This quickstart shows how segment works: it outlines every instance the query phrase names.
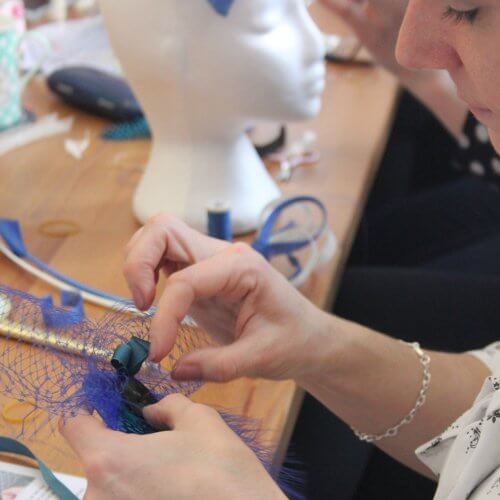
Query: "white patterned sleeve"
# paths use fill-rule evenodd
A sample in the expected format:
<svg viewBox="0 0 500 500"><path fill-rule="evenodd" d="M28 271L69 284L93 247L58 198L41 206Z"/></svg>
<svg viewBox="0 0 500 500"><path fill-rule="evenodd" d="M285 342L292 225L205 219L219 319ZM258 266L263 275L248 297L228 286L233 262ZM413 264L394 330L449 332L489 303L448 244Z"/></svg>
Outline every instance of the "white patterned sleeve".
<svg viewBox="0 0 500 500"><path fill-rule="evenodd" d="M490 369L492 373L500 373L500 342L496 342L492 344L481 350L471 351L468 354L472 355L481 361Z"/></svg>
<svg viewBox="0 0 500 500"><path fill-rule="evenodd" d="M489 377L485 382L481 391L472 407L457 420L442 434L419 448L416 452L418 457L440 479L434 500L489 500L500 496L500 378L498 374Z"/></svg>

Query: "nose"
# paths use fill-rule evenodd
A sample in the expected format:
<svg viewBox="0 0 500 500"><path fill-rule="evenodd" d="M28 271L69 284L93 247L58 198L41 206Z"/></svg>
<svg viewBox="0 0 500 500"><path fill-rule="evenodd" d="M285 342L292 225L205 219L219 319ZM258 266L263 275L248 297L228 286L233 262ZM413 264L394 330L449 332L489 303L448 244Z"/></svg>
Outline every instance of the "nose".
<svg viewBox="0 0 500 500"><path fill-rule="evenodd" d="M462 64L460 57L453 45L453 38L450 32L450 27L444 19L440 10L442 7L437 2L431 3L426 0L410 0L406 12L400 31L396 51L396 56L399 64L410 69L438 69L453 70Z"/></svg>
<svg viewBox="0 0 500 500"><path fill-rule="evenodd" d="M302 18L301 22L304 35L305 56L308 62L315 62L324 61L326 54L326 47L325 38L312 18L306 7L303 7L306 11Z"/></svg>

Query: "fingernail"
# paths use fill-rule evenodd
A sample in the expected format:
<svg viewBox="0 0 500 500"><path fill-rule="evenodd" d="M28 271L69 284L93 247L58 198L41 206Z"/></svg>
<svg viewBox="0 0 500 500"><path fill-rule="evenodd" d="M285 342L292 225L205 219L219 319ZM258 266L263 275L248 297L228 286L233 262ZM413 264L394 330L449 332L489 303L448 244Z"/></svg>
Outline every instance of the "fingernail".
<svg viewBox="0 0 500 500"><path fill-rule="evenodd" d="M171 374L172 378L176 380L183 381L201 381L202 377L200 366L198 364L188 363L182 363L175 366Z"/></svg>
<svg viewBox="0 0 500 500"><path fill-rule="evenodd" d="M139 310L143 310L144 308L144 300L142 296L142 294L138 289L134 288L132 292L135 305Z"/></svg>

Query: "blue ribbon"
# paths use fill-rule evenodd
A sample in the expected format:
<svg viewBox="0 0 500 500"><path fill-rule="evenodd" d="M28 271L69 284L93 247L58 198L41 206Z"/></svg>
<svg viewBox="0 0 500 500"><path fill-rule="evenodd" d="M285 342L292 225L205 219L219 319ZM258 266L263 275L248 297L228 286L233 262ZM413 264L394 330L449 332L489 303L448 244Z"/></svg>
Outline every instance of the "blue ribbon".
<svg viewBox="0 0 500 500"><path fill-rule="evenodd" d="M64 328L81 323L85 320L85 314L83 304L83 300L80 294L78 293L67 291L62 291L60 295L61 299L61 308L55 307L52 297L51 295L41 298L40 305L45 326L49 328Z"/></svg>
<svg viewBox="0 0 500 500"><path fill-rule="evenodd" d="M9 248L15 255L28 261L49 275L77 290L91 294L117 303L127 307L134 307L133 301L122 297L107 293L98 289L88 286L64 275L42 261L28 251L24 243L19 222L15 220L5 219L0 219L0 235L3 239Z"/></svg>
<svg viewBox="0 0 500 500"><path fill-rule="evenodd" d="M285 200L277 205L266 220L256 240L252 243L252 247L261 254L268 260L279 255L285 255L294 269L293 274L288 278L291 280L298 276L302 270L299 259L293 254L296 252L311 245L311 240L315 241L322 235L326 228L327 222L327 210L323 203L316 198L311 196L297 196ZM322 216L322 220L316 233L307 239L298 239L294 241L273 243L271 242L272 236L293 228L297 223L291 222L277 233L273 233L276 222L284 210L292 206L305 203L310 203L318 207Z"/></svg>

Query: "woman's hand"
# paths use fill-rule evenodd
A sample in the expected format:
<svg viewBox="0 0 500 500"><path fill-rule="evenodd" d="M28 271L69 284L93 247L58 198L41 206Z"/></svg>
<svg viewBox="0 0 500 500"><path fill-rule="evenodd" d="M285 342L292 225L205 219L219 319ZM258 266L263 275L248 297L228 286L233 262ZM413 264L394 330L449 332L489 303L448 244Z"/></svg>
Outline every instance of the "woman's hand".
<svg viewBox="0 0 500 500"><path fill-rule="evenodd" d="M398 76L407 72L397 63L395 55L397 41L407 5L409 0L320 0L320 2L329 8L342 18L354 31L362 44L367 48L379 64Z"/></svg>
<svg viewBox="0 0 500 500"><path fill-rule="evenodd" d="M285 498L253 453L226 425L215 410L191 402L182 395L171 395L161 402L144 410L145 418L156 428L173 430L142 436L125 434L108 430L101 422L90 416L79 416L61 423L60 431L81 459L88 479L88 486L85 498L89 500L136 499L181 499L185 498L222 499L242 499L247 498L272 499Z"/></svg>
<svg viewBox="0 0 500 500"><path fill-rule="evenodd" d="M143 309L148 308L154 299L159 269L163 270L168 277L151 329L151 360L158 361L163 359L175 345L179 325L188 313L222 346L204 349L187 354L179 360L172 374L177 380L206 380L222 382L245 376L279 379L298 379L313 368L318 369L320 357L326 353L318 346L325 314L315 307L297 291L261 256L245 244L228 244L205 236L191 229L178 219L165 215L153 219L134 237L128 247L125 268L125 274L138 306Z"/></svg>

